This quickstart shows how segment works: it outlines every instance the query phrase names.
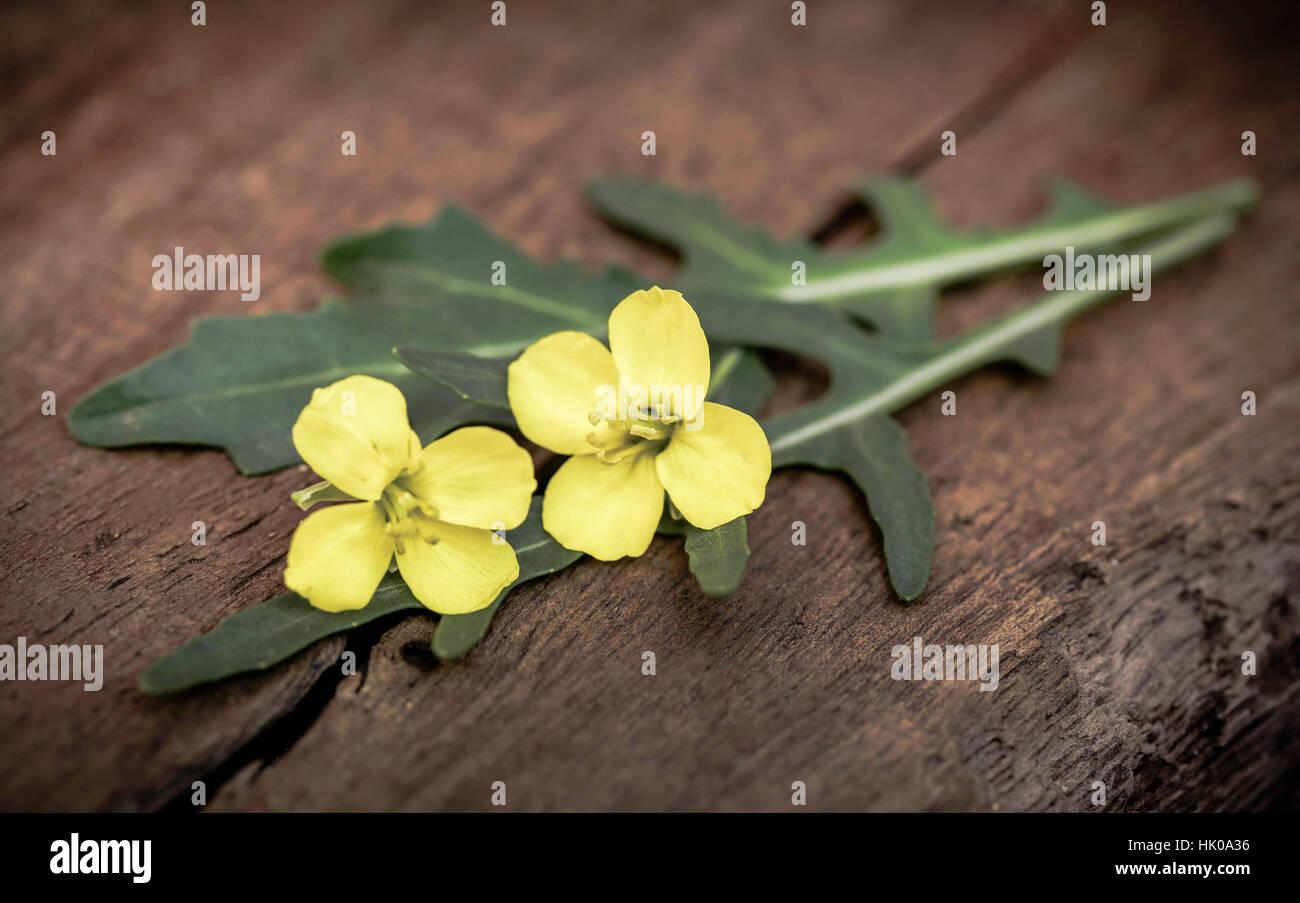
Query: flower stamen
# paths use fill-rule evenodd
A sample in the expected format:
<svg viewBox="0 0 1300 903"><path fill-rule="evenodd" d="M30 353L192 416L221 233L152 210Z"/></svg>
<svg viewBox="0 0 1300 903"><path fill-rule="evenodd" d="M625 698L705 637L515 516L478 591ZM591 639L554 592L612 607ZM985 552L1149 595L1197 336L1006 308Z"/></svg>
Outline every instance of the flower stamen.
<svg viewBox="0 0 1300 903"><path fill-rule="evenodd" d="M668 431L639 422L634 422L628 426L628 430L632 435L643 439L652 440L656 440L666 438Z"/></svg>
<svg viewBox="0 0 1300 903"><path fill-rule="evenodd" d="M384 511L387 522L384 527L385 532L393 538L399 554L404 554L403 537L416 537L430 544L436 544L439 538L430 531L439 519L436 507L395 484L390 484L384 491L379 503Z"/></svg>
<svg viewBox="0 0 1300 903"><path fill-rule="evenodd" d="M596 457L603 463L609 465L617 464L631 457L638 455L650 447L644 442L634 440L616 448L610 449L602 449L596 453Z"/></svg>

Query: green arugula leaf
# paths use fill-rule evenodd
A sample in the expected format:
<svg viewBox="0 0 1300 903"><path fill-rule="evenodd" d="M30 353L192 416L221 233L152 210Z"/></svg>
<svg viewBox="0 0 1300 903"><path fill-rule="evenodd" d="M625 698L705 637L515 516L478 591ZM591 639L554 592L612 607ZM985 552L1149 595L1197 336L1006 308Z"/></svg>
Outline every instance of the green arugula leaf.
<svg viewBox="0 0 1300 903"><path fill-rule="evenodd" d="M189 640L173 651L150 664L137 678L137 687L144 692L156 695L176 692L243 673L270 668L323 638L346 631L394 612L423 608L395 573L384 576L370 603L361 610L333 613L314 608L303 598L292 592L286 592L224 619L212 630Z"/></svg>
<svg viewBox="0 0 1300 903"><path fill-rule="evenodd" d="M465 422L502 423L502 419L414 376L391 355L395 344L408 344L485 355L515 353L540 336L560 329L602 329L614 304L641 285L625 271L611 269L592 275L571 264L539 265L455 207L448 207L429 225L396 227L343 240L325 252L326 269L364 294L345 300L330 300L314 313L202 318L194 322L189 341L91 392L70 411L68 426L76 439L90 445L114 447L152 443L181 443L223 447L244 474L262 473L299 462L289 433L313 389L360 372L395 382L406 395L413 428L425 443ZM491 276L496 263L503 265L508 285L492 285Z"/></svg>
<svg viewBox="0 0 1300 903"><path fill-rule="evenodd" d="M941 288L1006 268L1041 262L1044 256L1072 245L1081 253L1215 213L1245 208L1257 200L1257 188L1247 180L1232 180L1198 192L1143 205L1119 209L1069 182L1052 185L1047 211L1031 223L1007 229L955 231L941 221L917 181L899 175L866 180L858 191L881 223L881 235L863 251L830 254L805 239L776 240L764 231L740 225L709 195L687 193L659 183L634 180L605 180L590 184L587 195L599 212L614 223L679 251L683 264L676 283L688 296L702 288L751 295L797 304L818 303L834 306L871 324L885 334L921 341L933 334L933 311ZM805 268L803 285L794 282L798 262Z"/></svg>
<svg viewBox="0 0 1300 903"><path fill-rule="evenodd" d="M221 621L215 628L190 640L148 666L137 678L137 687L149 694L173 693L235 675L269 668L324 638L400 611L428 611L411 593L397 573L385 575L367 607L358 610L333 613L314 608L303 597L288 591ZM534 497L527 520L505 537L517 554L521 574L487 609L467 614L442 616L435 633L434 650L441 658L460 658L481 639L491 618L515 586L567 567L581 556L562 547L541 530L541 497Z"/></svg>
<svg viewBox="0 0 1300 903"><path fill-rule="evenodd" d="M461 398L475 404L501 411L510 411L507 380L507 366L513 358L492 358L452 351L440 351L416 348L398 347L392 353L409 369L452 391Z"/></svg>

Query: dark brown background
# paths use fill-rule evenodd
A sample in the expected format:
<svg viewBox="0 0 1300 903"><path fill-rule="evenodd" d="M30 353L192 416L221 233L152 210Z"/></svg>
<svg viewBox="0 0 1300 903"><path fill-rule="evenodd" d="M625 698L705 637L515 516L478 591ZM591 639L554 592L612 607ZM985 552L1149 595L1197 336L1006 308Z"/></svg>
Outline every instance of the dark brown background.
<svg viewBox="0 0 1300 903"><path fill-rule="evenodd" d="M788 809L791 781L806 781L810 809L1090 810L1091 782L1106 781L1112 810L1296 808L1300 733L1297 534L1300 517L1296 89L1285 4L1110 4L1109 25L1092 28L1086 1L812 3L806 28L791 27L788 2L509 3L509 26L490 28L488 2L209 3L207 27L190 26L188 2L7 5L0 15L6 73L0 104L4 377L0 641L104 643L108 679L98 695L59 683L0 685L0 807L7 809L185 809L191 780L208 781L210 809L488 809L490 782L506 780L512 810ZM776 231L861 240L871 220L843 204L854 179L890 167L917 173L955 224L1007 224L1035 213L1048 175L1068 176L1117 201L1140 202L1243 174L1263 183L1264 203L1227 246L1156 282L1152 302L1110 306L1071 326L1060 375L1049 381L998 368L958 381L959 416L940 417L937 397L903 412L914 458L930 475L939 517L931 588L906 607L889 592L877 533L849 482L810 472L781 472L750 526L754 562L740 594L708 600L692 585L678 541L658 540L643 560L582 564L517 592L466 665L433 665L427 651L434 619L419 615L323 643L273 671L167 700L141 696L133 678L153 657L280 590L285 549L300 514L286 496L309 478L297 469L247 480L216 450L89 450L70 440L61 416L91 387L180 342L196 315L250 312L232 293L153 293L150 258L179 244L203 252L262 254L263 297L254 310L308 310L336 289L317 267L318 250L335 235L397 220L422 221L454 199L538 257L626 262L663 281L673 262L600 224L582 205L582 185L597 175L640 173L715 193L741 216ZM889 648L918 634L931 641L1000 644L1002 688L891 681ZM958 294L940 316L950 331L1036 292L1034 276ZM816 390L817 372L789 365L784 400ZM334 664L346 642L359 653L363 674L341 680ZM42 391L57 391L60 418L38 415ZM940 131L957 131L959 155L938 155ZM58 157L39 156L43 130L58 132ZM1258 132L1259 156L1240 155L1242 130ZM642 130L658 132L658 156L640 156ZM342 130L358 133L358 157L339 154ZM207 547L189 544L194 519L210 524ZM1240 675L1241 651L1258 653L1259 676ZM1093 520L1108 523L1108 547L1088 543ZM658 676L640 675L641 651L658 653ZM1239 414L1244 389L1258 393L1259 415ZM809 524L806 548L789 543L793 520Z"/></svg>

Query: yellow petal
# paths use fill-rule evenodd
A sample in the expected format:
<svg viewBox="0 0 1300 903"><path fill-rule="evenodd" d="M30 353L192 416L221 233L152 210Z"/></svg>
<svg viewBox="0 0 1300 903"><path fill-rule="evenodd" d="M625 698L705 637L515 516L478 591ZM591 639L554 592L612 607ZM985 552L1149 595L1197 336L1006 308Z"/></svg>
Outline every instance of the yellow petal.
<svg viewBox="0 0 1300 903"><path fill-rule="evenodd" d="M496 539L493 531L440 523L429 531L439 537L436 544L408 538L404 540L402 551L397 554L397 563L403 578L416 598L429 609L444 614L460 614L482 609L491 603L520 573L514 550L503 540Z"/></svg>
<svg viewBox="0 0 1300 903"><path fill-rule="evenodd" d="M310 403L299 416L292 430L292 436L296 449L312 470L347 494L360 499L378 500L385 488L419 451L419 440L410 428L405 400L400 390L390 383L367 376L356 375L315 390Z"/></svg>
<svg viewBox="0 0 1300 903"><path fill-rule="evenodd" d="M626 383L629 398L638 392L644 393L653 411L655 402L662 401L671 415L688 420L694 417L703 401L710 377L710 359L707 341L695 312L679 292L654 288L630 294L615 308L609 319L610 346L618 373Z"/></svg>
<svg viewBox="0 0 1300 903"><path fill-rule="evenodd" d="M589 453L592 449L585 439L594 429L587 415L597 409L603 387L609 387L604 394L617 391L618 374L609 351L597 340L584 333L566 331L549 335L530 346L508 367L508 396L512 412L521 431L529 440L556 453L568 455Z"/></svg>
<svg viewBox="0 0 1300 903"><path fill-rule="evenodd" d="M536 484L531 456L505 433L488 427L474 426L456 430L428 445L421 454L422 467L415 475L398 478L398 484L437 508L437 516L441 521L484 529L514 529L525 519Z"/></svg>
<svg viewBox="0 0 1300 903"><path fill-rule="evenodd" d="M572 457L561 466L548 484L543 505L543 525L545 530L566 548L583 552L601 560L614 560L624 556L639 556L646 551L662 515L664 495L651 454L640 454L616 464L604 464L592 455Z"/></svg>
<svg viewBox="0 0 1300 903"><path fill-rule="evenodd" d="M709 402L703 406L696 431L679 426L668 445L655 459L657 473L674 505L691 524L703 529L711 529L753 511L762 504L771 470L771 451L763 430L753 418L735 409Z"/></svg>
<svg viewBox="0 0 1300 903"><path fill-rule="evenodd" d="M369 502L333 505L308 515L299 525L292 538L284 579L289 589L305 597L313 606L328 611L352 610L366 607L393 557L393 541L384 529L385 519L379 505Z"/></svg>

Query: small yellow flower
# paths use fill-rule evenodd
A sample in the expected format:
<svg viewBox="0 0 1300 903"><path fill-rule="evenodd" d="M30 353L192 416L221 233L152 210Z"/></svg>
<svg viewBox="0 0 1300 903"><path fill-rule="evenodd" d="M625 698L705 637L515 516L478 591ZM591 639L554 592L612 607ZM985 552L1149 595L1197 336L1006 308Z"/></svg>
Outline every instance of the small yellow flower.
<svg viewBox="0 0 1300 903"><path fill-rule="evenodd" d="M760 507L771 470L771 451L761 427L747 414L703 399L711 376L708 344L696 314L680 293L656 287L628 295L609 317L609 349L587 334L569 331L553 334L531 345L508 369L508 397L517 424L528 439L554 452L570 456L547 486L543 507L543 527L563 546L606 560L643 554L662 516L665 490L677 511L694 526L710 530Z"/></svg>
<svg viewBox="0 0 1300 903"><path fill-rule="evenodd" d="M405 399L396 385L358 374L317 390L292 429L293 442L305 462L327 481L293 495L304 509L317 501L348 501L310 514L298 527L292 539L285 576L286 585L320 609L335 611L364 608L393 559L411 591L426 607L446 615L486 608L520 573L514 551L492 531L517 527L525 519L535 484L530 456L504 433L485 427L460 428L424 447L409 425Z"/></svg>

